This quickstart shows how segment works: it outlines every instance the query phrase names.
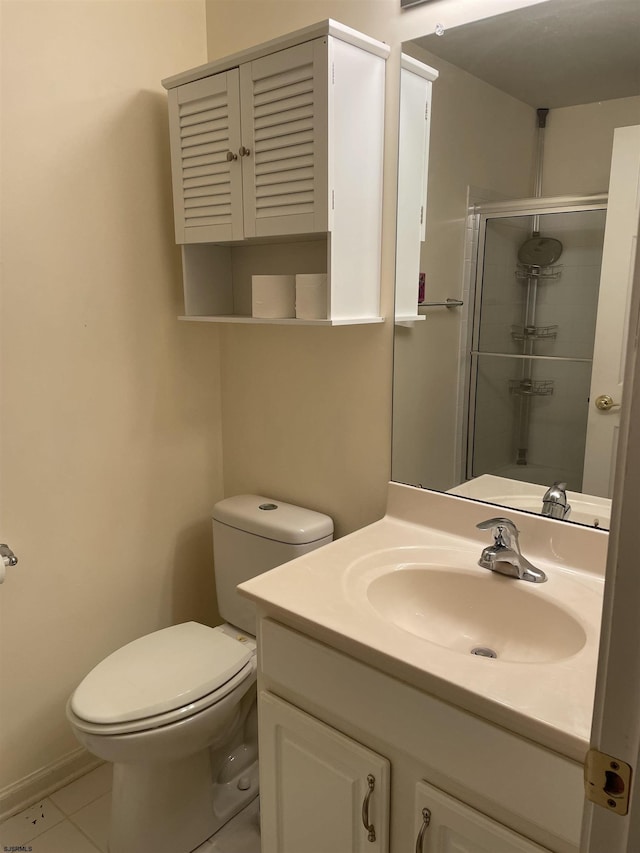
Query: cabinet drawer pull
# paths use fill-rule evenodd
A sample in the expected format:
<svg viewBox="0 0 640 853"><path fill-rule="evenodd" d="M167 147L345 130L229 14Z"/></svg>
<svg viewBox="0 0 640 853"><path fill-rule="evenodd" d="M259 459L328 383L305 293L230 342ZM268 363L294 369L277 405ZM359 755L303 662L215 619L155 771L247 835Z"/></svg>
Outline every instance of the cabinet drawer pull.
<svg viewBox="0 0 640 853"><path fill-rule="evenodd" d="M376 836L374 825L369 823L369 805L371 797L375 787L375 777L370 774L367 777L368 790L362 805L362 820L364 827L368 833L368 842L375 842Z"/></svg>
<svg viewBox="0 0 640 853"><path fill-rule="evenodd" d="M238 155L229 150L226 154L226 160L229 162L233 161L238 159Z"/></svg>
<svg viewBox="0 0 640 853"><path fill-rule="evenodd" d="M416 841L415 853L423 853L423 841L426 830L430 824L431 816L431 811L427 808L422 808L422 814L423 822L420 828Z"/></svg>
<svg viewBox="0 0 640 853"><path fill-rule="evenodd" d="M251 155L250 154L250 149L242 145L239 149L239 155L242 157Z"/></svg>

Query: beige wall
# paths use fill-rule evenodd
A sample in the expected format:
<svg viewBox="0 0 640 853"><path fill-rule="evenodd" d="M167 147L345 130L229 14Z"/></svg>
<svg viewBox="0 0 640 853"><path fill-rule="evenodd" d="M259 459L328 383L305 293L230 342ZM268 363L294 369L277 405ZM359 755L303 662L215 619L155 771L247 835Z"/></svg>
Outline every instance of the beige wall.
<svg viewBox="0 0 640 853"><path fill-rule="evenodd" d="M204 3L125 0L117 2L4 0L2 4L3 112L2 241L2 541L9 542L21 559L0 590L0 790L60 759L78 746L65 720L64 706L73 686L106 654L144 632L184 619L215 620L209 509L222 495L218 330L177 323L181 303L179 258L172 231L166 98L160 78L206 60Z"/></svg>
<svg viewBox="0 0 640 853"><path fill-rule="evenodd" d="M392 329L388 324L334 328L232 327L223 329L222 344L223 443L226 494L254 491L326 512L334 518L337 535L343 535L376 519L384 513L387 482L390 476L390 434ZM210 58L214 58L331 16L386 42L397 13L395 0L379 2L240 2L207 2L207 18ZM385 240L382 252L385 315L391 314L392 296L393 240ZM384 232L392 234L395 203L391 193L385 200ZM393 148L395 140L390 132L386 145Z"/></svg>
<svg viewBox="0 0 640 853"><path fill-rule="evenodd" d="M533 181L535 109L446 62L412 45L409 52L441 72L433 90L426 238L421 252L422 269L426 274L426 301L463 298L467 201L469 186L489 191L492 198L529 195ZM445 491L457 483L454 467L457 434L455 430L459 365L459 339L463 310L433 309L427 312L426 321L396 331L393 451L393 479Z"/></svg>
<svg viewBox="0 0 640 853"><path fill-rule="evenodd" d="M306 329L238 327L225 328L222 336L225 493L230 494L255 490L332 514L338 535L343 535L383 515L390 469L393 324L388 320L384 326ZM393 52L387 64L387 83L382 262L382 311L389 318L392 313L395 258L395 212L399 59L401 41L432 31L439 20L450 26L479 17L477 3L472 0L444 0L401 12L399 0L207 0L208 58L213 59L330 16L389 44ZM529 3L495 0L483 3L482 16Z"/></svg>
<svg viewBox="0 0 640 853"><path fill-rule="evenodd" d="M356 329L226 329L175 322L181 307L179 256L173 243L165 96L159 79L205 61L220 56L331 15L391 44L383 246L383 312L390 316L393 296L397 87L399 42L431 30L442 15L448 26L478 17L477 0L439 0L400 15L398 0L222 0L1 0L0 7L3 64L2 287L2 535L21 559L0 591L0 807L52 780L45 773L77 748L63 714L68 694L94 663L128 640L168 623L193 618L206 622L215 619L209 510L223 493L221 433L225 442L225 494L259 490L331 512L342 534L382 514L389 468L392 325ZM531 0L486 0L481 14L528 4ZM224 381L220 389L220 336ZM225 408L224 431L221 422L221 394Z"/></svg>
<svg viewBox="0 0 640 853"><path fill-rule="evenodd" d="M545 135L545 150L543 180L543 195L584 194L606 192L608 188L614 128L640 124L640 96L637 96L551 110L549 115ZM580 151L580 157L575 156L576 151Z"/></svg>

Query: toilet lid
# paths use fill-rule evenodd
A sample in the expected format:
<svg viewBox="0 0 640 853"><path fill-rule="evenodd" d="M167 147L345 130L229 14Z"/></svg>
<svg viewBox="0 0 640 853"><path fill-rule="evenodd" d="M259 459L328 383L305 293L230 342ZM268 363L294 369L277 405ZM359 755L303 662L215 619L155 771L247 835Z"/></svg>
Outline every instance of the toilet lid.
<svg viewBox="0 0 640 853"><path fill-rule="evenodd" d="M167 628L142 637L117 650L95 667L78 686L71 700L71 710L83 720L103 724L125 722L152 716L185 706L218 689L241 670L251 658L251 649L221 631L193 622L189 622Z"/></svg>

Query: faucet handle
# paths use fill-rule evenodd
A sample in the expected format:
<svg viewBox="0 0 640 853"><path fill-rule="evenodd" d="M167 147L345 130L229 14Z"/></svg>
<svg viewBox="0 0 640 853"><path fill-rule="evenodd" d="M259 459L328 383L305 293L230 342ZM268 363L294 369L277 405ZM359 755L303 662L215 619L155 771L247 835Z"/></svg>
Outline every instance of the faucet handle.
<svg viewBox="0 0 640 853"><path fill-rule="evenodd" d="M542 515L553 518L565 519L570 515L571 507L567 500L566 489L567 485L566 482L556 481L552 486L548 488L542 499Z"/></svg>
<svg viewBox="0 0 640 853"><path fill-rule="evenodd" d="M511 547L511 538L515 541L516 548L518 548L518 539L519 531L514 522L507 518L501 517L495 517L476 524L476 528L482 530L492 529L492 531L496 544L500 544L506 547Z"/></svg>
<svg viewBox="0 0 640 853"><path fill-rule="evenodd" d="M495 517L476 524L477 529L484 530L499 526L509 529L515 533L519 533L514 522L507 518L501 517Z"/></svg>
<svg viewBox="0 0 640 853"><path fill-rule="evenodd" d="M564 506L567 502L566 490L567 486L567 482L556 481L552 486L548 488L543 498L543 502L550 501L556 502Z"/></svg>
<svg viewBox="0 0 640 853"><path fill-rule="evenodd" d="M479 523L475 526L480 530L492 529L495 541L493 546L485 547L478 562L481 567L520 579L536 583L540 583L547 580L546 574L527 560L522 554L519 545L518 537L519 531L512 520L502 517L495 517Z"/></svg>

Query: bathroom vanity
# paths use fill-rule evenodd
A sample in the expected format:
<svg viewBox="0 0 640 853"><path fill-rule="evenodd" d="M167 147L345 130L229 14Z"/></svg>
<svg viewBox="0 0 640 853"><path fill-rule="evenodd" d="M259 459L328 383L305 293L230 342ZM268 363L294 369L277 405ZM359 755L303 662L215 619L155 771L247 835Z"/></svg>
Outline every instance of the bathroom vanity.
<svg viewBox="0 0 640 853"><path fill-rule="evenodd" d="M490 537L475 526L496 514L496 507L390 483L387 513L382 520L245 584L239 589L257 604L259 613L259 688L263 853L308 853L478 851L494 853L572 852L578 850L584 797L583 764L588 747L595 681L607 533L509 510L504 513L518 525L523 554L547 573L547 583L533 584L485 571L476 562Z"/></svg>

